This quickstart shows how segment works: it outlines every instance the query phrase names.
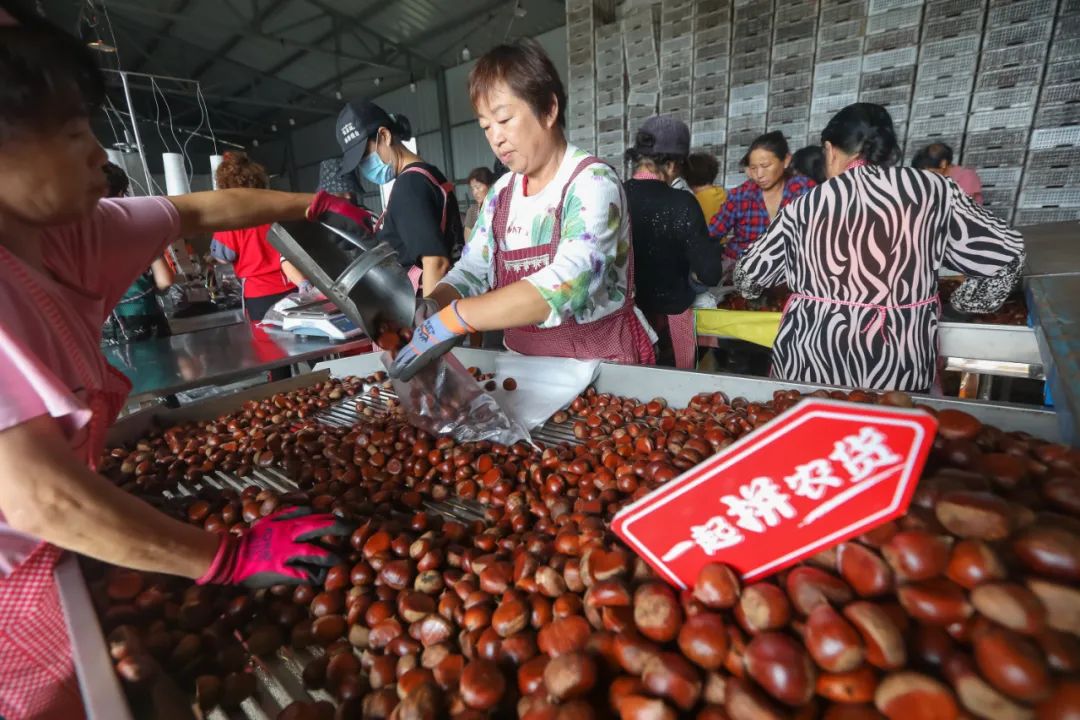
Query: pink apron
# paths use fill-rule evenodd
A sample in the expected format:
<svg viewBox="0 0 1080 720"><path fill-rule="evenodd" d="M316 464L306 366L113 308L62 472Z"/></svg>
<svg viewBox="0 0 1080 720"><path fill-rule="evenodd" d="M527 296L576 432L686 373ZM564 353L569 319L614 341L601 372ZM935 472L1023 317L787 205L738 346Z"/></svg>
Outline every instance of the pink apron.
<svg viewBox="0 0 1080 720"><path fill-rule="evenodd" d="M0 716L8 720L35 718L57 718L76 720L84 716L71 654L71 646L53 574L63 550L42 541L9 576L0 579L0 697ZM88 463L93 469L104 447L107 428L120 412L131 389L130 380L100 358L106 370L101 386L86 358L77 352L72 354L83 389L83 400L92 412L83 446ZM71 324L52 297L29 275L21 264L5 257L7 270L47 315L51 326L66 346L76 347Z"/></svg>
<svg viewBox="0 0 1080 720"><path fill-rule="evenodd" d="M419 173L426 177L430 182L442 191L444 203L440 225L440 231L445 235L446 229L449 195L454 192L454 186L452 182L441 183L426 169L418 167L405 168L402 174L413 172ZM408 270L408 276L413 286L415 291L419 292L423 273L422 268L412 264ZM383 212L375 223L374 232L378 233L381 228L392 197L391 195Z"/></svg>
<svg viewBox="0 0 1080 720"><path fill-rule="evenodd" d="M891 332L888 326L888 312L899 310L912 309L933 304L937 306L939 321L941 310L941 302L938 293L922 300L911 303L899 305L881 305L813 296L800 293L792 293L785 303L782 313L780 327L783 327L783 322L793 301L798 300L803 300L856 308L873 310L875 314L873 318L864 325L861 332L866 333L879 332L887 342ZM931 393L941 395L941 376L944 369L939 350L937 354L937 366Z"/></svg>
<svg viewBox="0 0 1080 720"><path fill-rule="evenodd" d="M587 324L580 324L572 318L565 319L561 325L551 328L529 326L504 330L504 343L510 350L526 355L600 359L627 364L656 364L652 344L634 311L634 259L632 245L629 250L626 299L620 310ZM586 167L602 161L588 156L580 162L567 181L556 209L552 237L549 243L515 250L503 250L515 178L499 193L493 221L494 245L495 287L504 287L525 278L554 260L561 238L562 209L570 184Z"/></svg>
<svg viewBox="0 0 1080 720"><path fill-rule="evenodd" d="M675 367L681 369L695 369L697 359L697 343L695 327L695 308L692 307L678 315L668 315L668 330L674 351Z"/></svg>

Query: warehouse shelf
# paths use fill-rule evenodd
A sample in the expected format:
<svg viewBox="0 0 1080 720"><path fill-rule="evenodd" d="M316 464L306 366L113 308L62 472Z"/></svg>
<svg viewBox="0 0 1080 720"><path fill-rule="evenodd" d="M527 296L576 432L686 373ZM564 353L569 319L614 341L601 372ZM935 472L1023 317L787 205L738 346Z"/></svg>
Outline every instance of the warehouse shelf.
<svg viewBox="0 0 1080 720"><path fill-rule="evenodd" d="M969 115L968 126L969 131L978 132L1002 128L1029 128L1034 114L1034 105L1024 108L1016 108L975 113Z"/></svg>
<svg viewBox="0 0 1080 720"><path fill-rule="evenodd" d="M1018 209L1033 209L1049 207L1068 208L1080 208L1080 187L1031 188L1027 186L1020 194L1017 203Z"/></svg>
<svg viewBox="0 0 1080 720"><path fill-rule="evenodd" d="M864 53L875 53L902 48L908 46L917 47L921 29L917 26L898 30L894 30L866 36L864 43Z"/></svg>

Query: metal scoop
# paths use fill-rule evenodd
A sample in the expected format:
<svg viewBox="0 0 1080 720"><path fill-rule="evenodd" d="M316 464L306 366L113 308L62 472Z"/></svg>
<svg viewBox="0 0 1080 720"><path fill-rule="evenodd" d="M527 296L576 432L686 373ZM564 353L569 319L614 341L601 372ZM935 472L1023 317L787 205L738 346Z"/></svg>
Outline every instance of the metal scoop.
<svg viewBox="0 0 1080 720"><path fill-rule="evenodd" d="M385 242L376 243L370 236L361 236L321 223L294 221L272 225L268 236L269 243L303 273L306 278L372 339L385 329L412 328L416 305L415 291L394 250Z"/></svg>

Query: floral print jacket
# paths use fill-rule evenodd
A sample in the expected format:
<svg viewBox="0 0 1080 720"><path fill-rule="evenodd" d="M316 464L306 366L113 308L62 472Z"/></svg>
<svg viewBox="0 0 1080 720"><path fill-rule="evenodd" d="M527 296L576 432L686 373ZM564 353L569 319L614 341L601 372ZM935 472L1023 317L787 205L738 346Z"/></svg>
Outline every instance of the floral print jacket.
<svg viewBox="0 0 1080 720"><path fill-rule="evenodd" d="M552 309L540 328L556 327L571 317L579 323L593 322L618 310L625 304L628 285L630 242L630 226L623 187L614 169L599 162L584 169L569 185L563 202L561 238L553 261L524 278L539 291ZM539 193L528 198L522 193L523 178L509 173L498 180L489 193L460 260L442 281L453 286L463 297L479 295L495 287L493 222L498 194L515 179L503 251L549 244L553 236L556 207L574 169L588 154L569 144L566 153L554 179Z"/></svg>

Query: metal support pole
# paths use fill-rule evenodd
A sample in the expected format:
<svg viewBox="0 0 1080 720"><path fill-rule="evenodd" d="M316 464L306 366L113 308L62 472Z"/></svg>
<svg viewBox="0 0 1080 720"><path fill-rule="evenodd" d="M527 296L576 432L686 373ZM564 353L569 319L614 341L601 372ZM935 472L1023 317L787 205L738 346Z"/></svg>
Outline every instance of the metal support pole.
<svg viewBox="0 0 1080 720"><path fill-rule="evenodd" d="M143 166L148 196L153 194L153 180L148 165L144 147L141 138L132 101L128 80L126 72L120 72L123 87L129 115L132 120L132 125L139 156Z"/></svg>
<svg viewBox="0 0 1080 720"><path fill-rule="evenodd" d="M453 183L456 179L457 173L454 162L452 136L449 112L447 88L444 69L438 68L435 73L436 77L437 97L441 139L442 140L444 161L445 165L444 172Z"/></svg>

